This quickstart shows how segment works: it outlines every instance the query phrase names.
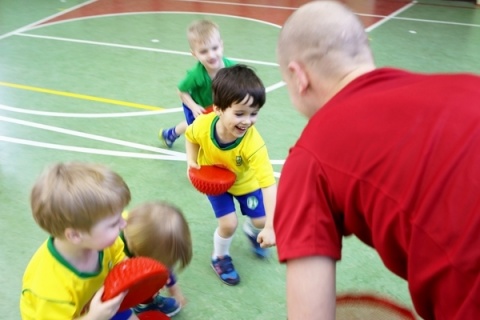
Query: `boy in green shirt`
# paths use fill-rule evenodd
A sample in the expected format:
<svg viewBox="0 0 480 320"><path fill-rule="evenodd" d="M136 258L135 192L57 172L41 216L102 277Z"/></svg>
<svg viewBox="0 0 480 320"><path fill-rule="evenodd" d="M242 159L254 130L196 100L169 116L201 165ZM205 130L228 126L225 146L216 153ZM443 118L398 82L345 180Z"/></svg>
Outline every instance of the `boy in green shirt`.
<svg viewBox="0 0 480 320"><path fill-rule="evenodd" d="M212 90L212 80L220 69L234 65L234 62L223 57L223 44L218 25L211 21L207 20L199 20L191 23L187 32L187 36L192 55L198 60L195 66L187 71L187 75L180 82L177 88L184 108L185 120L175 126L168 129L161 129L159 133L159 137L169 149L172 147L174 142L180 135L184 133L188 125L192 123L198 115L208 112L207 108L213 105Z"/></svg>

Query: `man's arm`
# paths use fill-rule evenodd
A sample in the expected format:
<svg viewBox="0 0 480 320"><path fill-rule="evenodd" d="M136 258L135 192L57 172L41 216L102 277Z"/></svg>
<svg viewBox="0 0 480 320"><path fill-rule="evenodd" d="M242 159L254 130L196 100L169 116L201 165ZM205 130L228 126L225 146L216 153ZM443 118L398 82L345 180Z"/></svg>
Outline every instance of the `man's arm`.
<svg viewBox="0 0 480 320"><path fill-rule="evenodd" d="M312 256L303 258L288 260L286 264L287 268L287 276L286 280L287 294L287 308L289 320L335 320L336 290L335 282L336 270L336 264L334 260L328 257L316 256Z"/></svg>

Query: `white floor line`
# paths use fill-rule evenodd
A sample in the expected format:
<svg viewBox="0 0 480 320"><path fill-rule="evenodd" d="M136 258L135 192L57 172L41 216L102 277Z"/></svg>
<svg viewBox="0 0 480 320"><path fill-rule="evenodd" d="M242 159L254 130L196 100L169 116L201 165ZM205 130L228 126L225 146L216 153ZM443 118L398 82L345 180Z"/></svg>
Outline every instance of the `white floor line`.
<svg viewBox="0 0 480 320"><path fill-rule="evenodd" d="M155 154L150 154L130 152L126 152L110 150L90 148L72 146L48 143L35 141L16 138L4 136L0 136L0 141L8 142L12 143L44 148L51 149L84 153L122 157L134 158L147 159L164 160L171 161L186 161L186 158L171 156Z"/></svg>
<svg viewBox="0 0 480 320"><path fill-rule="evenodd" d="M126 117L145 116L149 116L161 114L183 112L183 108L174 108L156 111L144 111L134 112L112 113L73 113L56 112L42 111L27 109L13 107L0 104L0 110L3 110L12 112L42 116L54 117L75 118L117 118Z"/></svg>
<svg viewBox="0 0 480 320"><path fill-rule="evenodd" d="M183 153L165 149L150 146L116 139L101 136L67 129L51 126L23 120L1 116L0 117L0 121L2 121L16 124L31 127L50 131L93 140L129 147L151 152L160 153L168 155L175 157L184 158L185 154Z"/></svg>
<svg viewBox="0 0 480 320"><path fill-rule="evenodd" d="M91 0L86 2L72 7L68 9L62 11L50 16L37 21L25 26L15 30L2 35L0 35L0 40L8 37L15 34L26 31L32 27L41 23L52 19L65 14L66 13L73 11L77 9L98 1L99 0Z"/></svg>
<svg viewBox="0 0 480 320"><path fill-rule="evenodd" d="M366 31L369 32L373 30L381 25L386 22L394 18L399 14L410 8L418 2L416 1L412 1L412 2L408 4L396 11L377 22L366 28Z"/></svg>

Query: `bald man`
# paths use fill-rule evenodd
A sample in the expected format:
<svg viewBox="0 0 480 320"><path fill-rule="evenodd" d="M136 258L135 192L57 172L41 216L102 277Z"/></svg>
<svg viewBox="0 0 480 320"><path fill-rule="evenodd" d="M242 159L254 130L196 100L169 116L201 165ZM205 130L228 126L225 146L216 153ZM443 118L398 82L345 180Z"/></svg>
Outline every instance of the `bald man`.
<svg viewBox="0 0 480 320"><path fill-rule="evenodd" d="M290 151L280 177L274 224L280 261L287 265L287 304L289 320L335 319L335 262L341 259L342 236L354 235L376 250L387 268L407 281L415 309L423 319L480 319L480 77L466 74L420 74L389 68L376 68L363 26L352 12L340 3L332 1L313 1L299 8L286 22L279 37L277 53L282 74L295 109L310 119L299 139Z"/></svg>

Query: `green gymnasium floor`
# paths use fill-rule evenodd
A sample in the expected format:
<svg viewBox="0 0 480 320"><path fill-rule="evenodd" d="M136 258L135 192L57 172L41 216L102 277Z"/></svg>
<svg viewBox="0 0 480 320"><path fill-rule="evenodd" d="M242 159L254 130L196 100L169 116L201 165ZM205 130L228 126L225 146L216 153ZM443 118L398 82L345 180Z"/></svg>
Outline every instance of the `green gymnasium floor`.
<svg viewBox="0 0 480 320"><path fill-rule="evenodd" d="M193 237L194 255L192 263L178 278L189 303L174 319L285 319L285 267L278 263L276 253L267 261L259 261L251 254L247 240L239 230L231 248L236 267L242 278L240 286L230 287L221 283L211 269L209 263L216 221L206 198L194 190L187 180L183 136L170 151L165 149L157 139L158 128L171 126L183 119L175 85L193 63L185 37L186 26L194 19L207 18L219 23L224 40L226 56L254 67L268 88L267 104L261 111L257 127L265 139L278 177L289 148L296 140L306 122L291 106L276 63L275 46L280 26L293 9L306 1L275 1L103 0L93 1L69 0L53 1L0 0L0 234L4 237L0 244L0 319L19 319L18 305L23 271L31 256L47 235L36 226L29 211L29 192L33 182L45 166L56 162L73 160L104 163L123 175L133 194L132 206L145 201L160 199L172 202L183 210L190 224ZM444 1L359 0L347 2L366 24L378 66L400 67L423 72L470 72L480 74L480 7L473 1ZM344 240L343 260L338 264L338 291L369 291L386 296L407 306L411 305L405 282L386 271L375 252L354 238Z"/></svg>

